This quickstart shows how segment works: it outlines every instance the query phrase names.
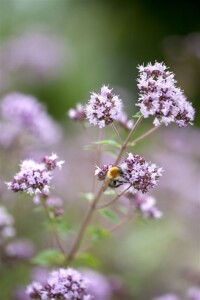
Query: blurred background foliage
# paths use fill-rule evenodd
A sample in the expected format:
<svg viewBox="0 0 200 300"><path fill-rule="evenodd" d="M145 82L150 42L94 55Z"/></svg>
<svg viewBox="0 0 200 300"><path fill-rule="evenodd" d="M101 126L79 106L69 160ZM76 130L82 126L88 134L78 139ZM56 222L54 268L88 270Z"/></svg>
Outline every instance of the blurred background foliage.
<svg viewBox="0 0 200 300"><path fill-rule="evenodd" d="M97 90L102 83L108 83L112 86L118 86L129 91L131 95L127 100L132 101L137 99L136 79L137 75L137 64L164 60L167 65L175 72L179 85L183 87L190 100L198 106L200 91L198 80L200 73L200 52L199 48L200 42L200 23L198 13L198 6L195 1L150 1L146 0L136 1L122 1L101 0L97 1L87 0L41 0L1 0L1 17L0 21L1 43L11 38L26 32L45 30L60 37L64 44L65 52L62 71L55 76L51 82L45 83L41 80L40 84L32 82L27 86L23 80L17 82L15 89L36 95L40 99L48 104L50 112L59 119L64 119L64 111L75 102L87 100L89 91ZM198 53L191 53L188 49L188 43L194 43ZM196 41L186 41L189 35L196 33ZM16 77L21 77L19 72ZM5 63L1 58L1 64Z"/></svg>
<svg viewBox="0 0 200 300"><path fill-rule="evenodd" d="M73 224L82 217L85 203L80 203L80 210L77 210L77 203L72 201L77 198L79 191L88 191L92 183L87 178L92 178L94 163L90 154L82 150L83 145L92 142L83 138L83 132L78 126L72 131L72 123L66 117L67 110L78 102L85 103L89 97L89 92L99 90L102 83L108 84L119 92L125 104L125 109L131 117L136 111L134 104L137 100L137 90L136 81L138 64L163 60L174 74L179 86L183 89L197 111L200 107L199 99L200 95L200 28L199 7L196 1L157 1L139 0L135 1L93 0L0 0L0 92L1 96L14 90L32 95L45 103L50 114L62 123L67 134L59 149L59 155L66 160L68 166L64 170L64 178L58 177L55 186L59 195L65 197L66 181L69 201L66 205L67 209L67 217ZM164 130L154 138L148 138L148 146L138 146L133 150L145 155L166 168L160 191L158 186L156 194L165 215L163 221L132 224L110 241L104 242L93 250L100 257L102 273L108 274L118 274L127 287L124 300L133 299L141 300L150 299L157 295L168 292L176 292L184 295L185 290L193 283L188 273L200 271L199 199L199 160L199 129L185 129L185 135L172 127ZM45 248L48 241L42 238L41 215L36 218L33 214L33 205L18 196L15 204L7 203L15 217L17 230L21 236L29 238L35 242L38 247ZM8 272L7 266L1 267L1 283L0 296L2 300L10 299L12 289L29 282L28 275L29 267L22 264L12 268L12 272ZM1 177L3 181L16 172L16 165L21 158L19 154L16 160ZM200 125L198 112L196 114L195 126ZM84 179L80 173L80 164L84 171ZM97 139L97 134L93 131L93 139ZM3 158L10 159L7 152ZM79 133L78 138L74 137L74 133ZM35 59L32 64L34 53ZM1 166L3 172L5 168Z"/></svg>

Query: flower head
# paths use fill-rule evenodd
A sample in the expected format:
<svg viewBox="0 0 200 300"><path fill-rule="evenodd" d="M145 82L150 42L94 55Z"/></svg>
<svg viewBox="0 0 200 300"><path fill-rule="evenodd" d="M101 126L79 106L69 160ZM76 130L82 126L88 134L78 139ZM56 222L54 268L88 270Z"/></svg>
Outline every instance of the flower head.
<svg viewBox="0 0 200 300"><path fill-rule="evenodd" d="M151 115L155 116L154 125L157 126L161 124L168 125L172 122L174 122L180 126L178 127L184 127L192 123L194 119L194 115L195 111L190 102L187 101L186 97L181 90L182 89L176 87L176 81L173 73L168 71L166 66L162 63L156 62L153 66L150 62L147 66L139 66L139 76L138 80L139 96L139 103L136 105L140 107L141 114L146 118Z"/></svg>
<svg viewBox="0 0 200 300"><path fill-rule="evenodd" d="M97 125L101 128L102 128L106 125L108 125L118 118L121 112L122 106L122 102L120 98L116 95L112 93L112 89L109 89L109 87L104 85L103 87L102 85L101 92L98 94L93 92L87 105L86 106L86 115L90 123L90 124Z"/></svg>
<svg viewBox="0 0 200 300"><path fill-rule="evenodd" d="M58 300L56 299L65 300L90 300L95 299L88 293L88 283L86 279L77 271L73 269L69 268L67 269L59 269L50 273L48 277L46 283L42 283L34 282L27 287L27 294L33 299L41 299L41 300L45 299Z"/></svg>
<svg viewBox="0 0 200 300"><path fill-rule="evenodd" d="M7 256L11 258L21 259L24 260L32 258L32 257L34 253L34 247L32 243L27 240L23 240L19 239L14 241L6 245L5 251Z"/></svg>
<svg viewBox="0 0 200 300"><path fill-rule="evenodd" d="M44 158L42 163L35 162L34 160L25 160L21 163L20 167L20 171L16 174L11 182L6 183L9 189L13 190L15 192L25 192L32 195L33 194L38 195L42 194L47 195L49 194L50 184L53 176L52 172L56 167L60 168L64 161L56 162L58 156L54 154L52 156Z"/></svg>
<svg viewBox="0 0 200 300"><path fill-rule="evenodd" d="M43 105L35 98L33 96L21 94L16 92L14 92L7 95L2 99L0 107L0 113L5 125L3 125L8 127L4 129L8 131L8 136L12 135L16 136L16 129L21 132L26 131L38 141L38 140L44 144L49 145L54 143L60 140L61 134L60 128L48 114L44 105ZM15 130L12 128L14 126ZM7 126L10 124L10 127Z"/></svg>
<svg viewBox="0 0 200 300"><path fill-rule="evenodd" d="M43 159L43 161L46 166L48 170L52 170L56 169L57 166L60 170L62 167L62 165L66 162L62 161L57 161L58 157L57 154L53 153L52 154L51 156L45 156Z"/></svg>
<svg viewBox="0 0 200 300"><path fill-rule="evenodd" d="M128 157L119 165L121 169L123 174L122 176L124 183L128 183L131 184L134 189L134 191L142 191L140 192L145 193L147 192L157 184L157 182L162 174L163 169L159 167L152 163L148 162L142 157L138 155L134 155L131 153L129 153Z"/></svg>
<svg viewBox="0 0 200 300"><path fill-rule="evenodd" d="M75 109L71 109L73 108L69 109L69 110L67 114L68 114L69 118L75 121L84 121L86 118L85 107L81 104L79 103L77 104Z"/></svg>
<svg viewBox="0 0 200 300"><path fill-rule="evenodd" d="M126 197L131 201L131 205L133 205L135 209L137 209L141 214L144 218L150 218L159 219L162 217L162 213L156 206L156 202L155 198L152 197L145 194L139 193L141 192L133 193L131 191L126 193Z"/></svg>

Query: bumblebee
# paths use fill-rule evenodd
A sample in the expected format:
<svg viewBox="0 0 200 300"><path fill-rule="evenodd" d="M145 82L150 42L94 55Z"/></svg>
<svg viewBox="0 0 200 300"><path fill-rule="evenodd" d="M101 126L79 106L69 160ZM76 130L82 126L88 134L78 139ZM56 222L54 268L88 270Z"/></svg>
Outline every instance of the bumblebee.
<svg viewBox="0 0 200 300"><path fill-rule="evenodd" d="M109 183L109 187L114 188L116 188L122 185L124 181L120 180L123 174L123 172L121 168L117 166L112 166L114 167L111 167L108 171L106 175L106 179Z"/></svg>

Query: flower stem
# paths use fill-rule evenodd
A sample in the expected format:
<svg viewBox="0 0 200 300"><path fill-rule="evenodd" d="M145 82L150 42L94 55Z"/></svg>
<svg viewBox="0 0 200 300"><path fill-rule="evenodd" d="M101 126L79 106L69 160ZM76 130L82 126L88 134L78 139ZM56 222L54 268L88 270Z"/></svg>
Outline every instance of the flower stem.
<svg viewBox="0 0 200 300"><path fill-rule="evenodd" d="M131 185L129 185L128 188L127 188L124 190L113 199L107 203L97 207L97 209L101 209L107 207L111 205L115 202L124 194L130 189Z"/></svg>
<svg viewBox="0 0 200 300"><path fill-rule="evenodd" d="M95 197L92 202L90 206L87 214L79 231L72 248L68 256L68 261L74 260L73 259L77 251L78 250L83 237L88 224L90 222L94 212L96 208L97 203L99 200L104 191L107 189L109 183L107 182L105 183L104 183Z"/></svg>
<svg viewBox="0 0 200 300"><path fill-rule="evenodd" d="M163 125L158 125L160 126L154 127L152 128L137 138L133 140L133 141L128 144L128 146L132 146L138 142L139 141L143 139L151 134Z"/></svg>
<svg viewBox="0 0 200 300"><path fill-rule="evenodd" d="M121 145L123 142L119 133L114 123L112 121L111 125L113 129L113 130L115 133Z"/></svg>
<svg viewBox="0 0 200 300"><path fill-rule="evenodd" d="M100 144L97 147L97 149L95 157L95 165L98 165L96 166L100 165L101 159L101 152L102 148ZM93 176L92 188L92 192L93 194L95 193L96 183L96 176ZM99 132L98 141L101 141L102 139L103 132L102 129L99 129Z"/></svg>
<svg viewBox="0 0 200 300"><path fill-rule="evenodd" d="M85 231L92 218L93 215L96 210L98 201L99 201L102 195L107 188L109 184L108 180L103 183L103 184L91 203L87 214L86 215L81 227L76 237L73 245L69 253L68 257L68 261L72 261L78 250L85 233ZM120 151L116 159L115 164L116 165L119 163L122 157L123 153L127 147L129 141L131 137L134 133L140 123L142 119L142 116L140 116L131 130L128 136L125 141L121 147Z"/></svg>
<svg viewBox="0 0 200 300"><path fill-rule="evenodd" d="M120 221L120 222L109 229L108 228L108 233L111 233L115 231L126 223L134 217L133 214L128 214L124 219ZM79 254L79 255L84 253L90 250L94 245L95 244L91 244L89 245L82 250Z"/></svg>
<svg viewBox="0 0 200 300"><path fill-rule="evenodd" d="M62 254L66 257L66 253L60 240L60 238L57 231L54 221L51 217L50 214L48 207L46 204L46 197L44 196L42 196L41 199L42 204L48 220L49 220L49 221L51 225L52 232L55 238L57 244Z"/></svg>

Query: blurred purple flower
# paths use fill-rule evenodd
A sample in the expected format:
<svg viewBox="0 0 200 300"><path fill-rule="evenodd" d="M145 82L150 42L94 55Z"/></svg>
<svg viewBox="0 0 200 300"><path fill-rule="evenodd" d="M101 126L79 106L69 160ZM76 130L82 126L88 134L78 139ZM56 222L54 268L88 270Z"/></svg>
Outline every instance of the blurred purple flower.
<svg viewBox="0 0 200 300"><path fill-rule="evenodd" d="M31 276L31 277L33 281L37 281L41 283L41 284L45 284L49 273L49 270L45 268L39 267L35 267L32 269Z"/></svg>
<svg viewBox="0 0 200 300"><path fill-rule="evenodd" d="M179 300L180 299L177 295L173 294L167 294L163 295L153 299L154 300Z"/></svg>
<svg viewBox="0 0 200 300"><path fill-rule="evenodd" d="M193 287L189 289L187 293L187 295L190 300L200 300L200 288L194 287Z"/></svg>
<svg viewBox="0 0 200 300"><path fill-rule="evenodd" d="M88 269L84 269L86 270L81 270L81 272L85 278L89 280L89 286L88 290L91 295L95 297L93 298L96 300L107 300L111 299L112 291L111 292L111 287L108 280L101 274L96 271Z"/></svg>
<svg viewBox="0 0 200 300"><path fill-rule="evenodd" d="M10 147L15 140L16 140L19 135L20 131L20 128L17 126L9 122L5 121L1 122L0 120L1 135L0 133L0 146L4 148L6 148Z"/></svg>
<svg viewBox="0 0 200 300"><path fill-rule="evenodd" d="M47 170L51 171L57 168L58 167L61 171L62 165L66 162L62 161L57 161L58 157L57 154L53 153L52 154L51 156L45 156L42 161L46 166Z"/></svg>
<svg viewBox="0 0 200 300"><path fill-rule="evenodd" d="M0 59L4 61L4 71L9 73L13 75L17 74L19 78L24 80L29 83L30 82L35 82L40 83L41 79L44 80L48 80L54 78L63 67L65 61L69 63L69 56L71 56L70 49L64 45L62 39L58 37L58 35L51 34L42 30L38 31L27 32L23 33L8 40L1 46L1 54Z"/></svg>
<svg viewBox="0 0 200 300"><path fill-rule="evenodd" d="M86 120L86 118L85 107L81 104L79 103L77 104L75 109L71 109L73 108L69 109L69 110L67 114L71 120L78 121L82 121Z"/></svg>
<svg viewBox="0 0 200 300"><path fill-rule="evenodd" d="M27 260L33 257L34 253L34 249L35 250L33 245L30 241L21 239L18 239L14 241L7 244L5 248L5 252L8 257L17 259L26 260Z"/></svg>
<svg viewBox="0 0 200 300"><path fill-rule="evenodd" d="M180 126L178 127L184 127L193 122L194 118L195 111L190 102L187 101L186 97L181 90L175 86L176 82L174 78L174 73L167 71L167 67L162 63L155 62L154 66L150 63L146 66L139 66L139 76L138 80L139 96L139 103L136 105L140 107L140 110L145 119L151 115L156 116L153 123L156 127L161 124L168 125L172 122L174 122Z"/></svg>
<svg viewBox="0 0 200 300"><path fill-rule="evenodd" d="M148 195L144 194L138 192L138 193L127 192L125 195L130 201L131 206L133 205L135 209L139 210L144 218L152 218L159 219L162 217L162 213L156 206L156 199Z"/></svg>
<svg viewBox="0 0 200 300"><path fill-rule="evenodd" d="M18 287L15 289L14 290L12 294L13 296L12 295L12 300L30 300L30 299L29 295L26 294L25 287L21 286L23 287Z"/></svg>
<svg viewBox="0 0 200 300"><path fill-rule="evenodd" d="M61 130L59 126L53 120L48 114L44 106L35 98L32 96L22 94L15 92L5 96L2 100L0 106L0 114L5 124L4 126L6 131L4 134L4 140L10 143L10 139L15 138L18 132L21 132L21 130L27 131L33 135L37 141L41 142L46 145L50 145L59 141L61 137ZM14 131L13 127L17 128Z"/></svg>
<svg viewBox="0 0 200 300"><path fill-rule="evenodd" d="M61 198L57 197L49 197L46 202L47 206L50 207L56 208L61 207L63 206L63 202Z"/></svg>
<svg viewBox="0 0 200 300"><path fill-rule="evenodd" d="M90 124L99 126L99 128L102 128L110 124L119 117L120 114L122 109L122 102L120 98L116 95L112 93L112 89L109 89L109 87L105 85L103 85L99 94L93 92L87 105L86 106L86 115L88 119Z"/></svg>
<svg viewBox="0 0 200 300"><path fill-rule="evenodd" d="M4 244L4 243L6 239L14 236L15 234L15 230L13 226L14 222L14 220L12 216L8 213L5 207L1 206L0 207L0 245Z"/></svg>

